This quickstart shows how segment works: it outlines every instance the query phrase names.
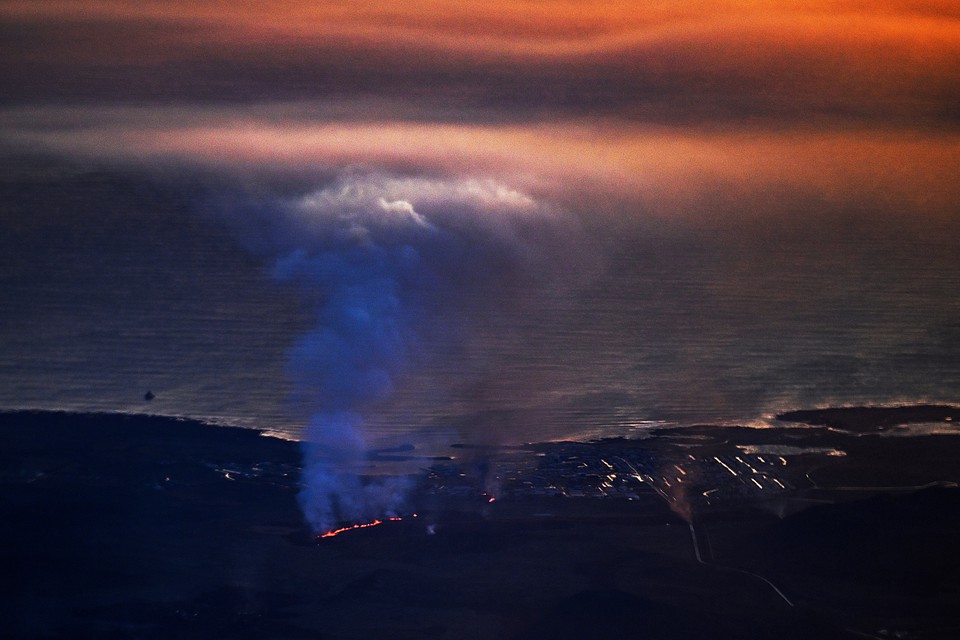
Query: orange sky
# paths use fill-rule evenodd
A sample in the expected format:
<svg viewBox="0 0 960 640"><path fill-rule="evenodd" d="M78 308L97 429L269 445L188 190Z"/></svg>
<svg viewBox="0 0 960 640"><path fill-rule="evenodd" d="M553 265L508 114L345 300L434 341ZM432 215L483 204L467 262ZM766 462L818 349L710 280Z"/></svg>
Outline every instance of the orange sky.
<svg viewBox="0 0 960 640"><path fill-rule="evenodd" d="M589 74L597 69L642 67L647 73L675 73L715 81L787 72L813 87L863 88L859 78L885 92L889 86L909 87L935 82L950 83L960 63L960 3L942 0L786 0L775 2L740 0L708 0L704 2L498 2L419 0L408 2L319 2L300 0L261 2L80 0L20 0L0 5L0 14L11 34L23 33L9 42L8 60L68 65L84 61L100 64L150 64L213 56L265 65L302 60L321 50L328 64L342 64L351 52L382 53L395 63L418 67L438 66L448 71L455 62L485 65L553 63L567 65L566 73Z"/></svg>
<svg viewBox="0 0 960 640"><path fill-rule="evenodd" d="M224 166L369 166L378 170L446 172L461 175L496 174L514 184L556 193L587 190L615 206L652 200L673 211L689 210L703 198L793 189L851 201L864 197L954 215L960 160L960 4L952 0L821 0L666 2L440 2L324 2L291 0L275 2L36 1L6 2L0 9L9 36L3 46L5 98L0 98L0 137L8 143L118 159L164 158Z"/></svg>
<svg viewBox="0 0 960 640"><path fill-rule="evenodd" d="M956 2L940 0L785 0L777 2L716 0L692 3L660 2L497 2L421 0L406 2L321 2L293 0L270 2L168 1L155 0L132 3L121 0L30 0L4 3L0 13L9 22L107 22L122 25L148 21L201 28L206 39L249 42L331 38L343 42L435 48L484 57L508 55L559 56L579 55L673 41L711 41L728 47L745 38L793 47L800 41L835 41L842 46L889 46L913 48L923 52L956 49L960 11Z"/></svg>

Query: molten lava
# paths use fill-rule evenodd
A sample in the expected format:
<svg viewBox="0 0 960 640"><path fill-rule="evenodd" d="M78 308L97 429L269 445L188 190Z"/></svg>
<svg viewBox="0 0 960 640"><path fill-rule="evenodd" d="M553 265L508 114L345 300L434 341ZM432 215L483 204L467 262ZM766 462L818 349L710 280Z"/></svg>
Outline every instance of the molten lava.
<svg viewBox="0 0 960 640"><path fill-rule="evenodd" d="M353 525L331 530L321 534L317 535L317 539L328 538L334 537L343 533L350 531L378 526L387 522L403 521L404 517L389 517L382 519L376 519L370 522L353 524ZM411 517L416 518L418 514L412 514Z"/></svg>

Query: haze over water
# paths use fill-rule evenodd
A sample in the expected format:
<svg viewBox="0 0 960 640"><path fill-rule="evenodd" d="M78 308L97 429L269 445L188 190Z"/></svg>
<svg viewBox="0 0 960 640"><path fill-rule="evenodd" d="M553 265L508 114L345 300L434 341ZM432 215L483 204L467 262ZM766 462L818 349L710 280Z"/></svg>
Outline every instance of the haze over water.
<svg viewBox="0 0 960 640"><path fill-rule="evenodd" d="M764 7L717 1L701 12L604 3L577 8L565 3L441 6L418 2L394 11L290 2L276 13L250 5L232 12L198 0L173 12L148 2L140 15L109 3L17 3L3 9L4 97L1 104L0 407L155 412L265 428L300 437L313 416L341 404L361 415L368 442L420 440L503 442L634 434L656 424L756 423L781 410L822 405L960 400L960 138L956 129L960 48L957 10L950 3L802 3Z"/></svg>
<svg viewBox="0 0 960 640"><path fill-rule="evenodd" d="M583 280L534 282L481 304L485 317L450 319L452 335L437 349L427 344L397 379L395 393L366 412L370 432L393 437L437 432L449 438L507 441L626 434L654 423L752 422L778 410L817 405L931 400L956 401L960 382L960 304L952 293L960 279L956 250L949 237L911 235L815 226L793 232L759 226L760 239L686 229L651 235L639 227L603 239L603 259ZM2 319L1 406L159 412L275 429L299 436L303 412L298 408L286 367L288 351L314 320L295 287L271 279L269 261L239 247L230 231L150 189L131 180L116 185L102 176L59 179L44 197L45 207L98 217L98 225L78 225L44 211L29 211L35 222L3 240L5 312ZM69 235L51 235L51 225L69 225ZM141 399L148 388L158 396L149 404Z"/></svg>

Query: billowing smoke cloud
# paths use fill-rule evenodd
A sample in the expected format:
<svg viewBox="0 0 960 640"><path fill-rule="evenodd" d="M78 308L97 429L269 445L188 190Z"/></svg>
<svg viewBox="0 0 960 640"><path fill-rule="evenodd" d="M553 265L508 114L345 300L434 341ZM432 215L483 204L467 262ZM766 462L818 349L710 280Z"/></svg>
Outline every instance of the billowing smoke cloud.
<svg viewBox="0 0 960 640"><path fill-rule="evenodd" d="M392 374L401 368L404 359L406 322L400 296L401 280L417 268L418 256L410 246L384 249L351 228L343 237L341 243L313 253L298 249L278 261L275 272L281 279L293 279L323 292L323 301L318 310L318 326L299 341L292 353L290 366L300 389L319 408L306 429L304 444L305 460L301 503L308 521L318 530L331 527L337 520L371 518L378 515L394 515L403 494L396 482L361 482L360 478L337 468L337 464L360 462L364 454L363 421L357 410L390 394Z"/></svg>
<svg viewBox="0 0 960 640"><path fill-rule="evenodd" d="M390 396L395 380L417 359L412 351L454 327L446 327L456 313L436 317L438 307L456 307L457 290L481 280L499 288L497 273L543 270L549 257L534 249L531 234L548 230L563 217L524 194L492 180L405 178L366 174L343 175L322 189L292 197L267 199L244 213L255 218L254 228L272 230L273 236L259 241L277 256L272 272L279 280L298 283L306 299L315 303L316 326L299 340L291 352L289 370L294 379L297 406L308 408L311 416L304 434L304 474L300 501L307 520L316 531L330 529L338 523L400 514L406 486L402 479L365 477L364 413ZM263 216L272 218L265 226Z"/></svg>

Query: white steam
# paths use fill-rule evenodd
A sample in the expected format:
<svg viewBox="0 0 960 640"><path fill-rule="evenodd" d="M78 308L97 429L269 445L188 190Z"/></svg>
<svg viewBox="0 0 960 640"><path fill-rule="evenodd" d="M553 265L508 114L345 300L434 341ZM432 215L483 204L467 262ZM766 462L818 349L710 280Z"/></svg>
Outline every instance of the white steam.
<svg viewBox="0 0 960 640"><path fill-rule="evenodd" d="M342 177L320 189L260 207L271 211L270 223L282 222L280 231L274 230L275 274L279 279L297 282L317 304L317 325L294 345L289 365L301 403L312 412L305 433L303 487L299 498L306 518L318 533L345 523L401 514L407 484L395 479L365 477L364 414L391 395L395 379L409 366L411 346L420 332L443 333L457 313L434 315L437 308L456 306L460 289L480 283L493 291L504 288L503 282L530 266L534 246L561 215L529 196L494 180L395 177L376 174L355 174Z"/></svg>

